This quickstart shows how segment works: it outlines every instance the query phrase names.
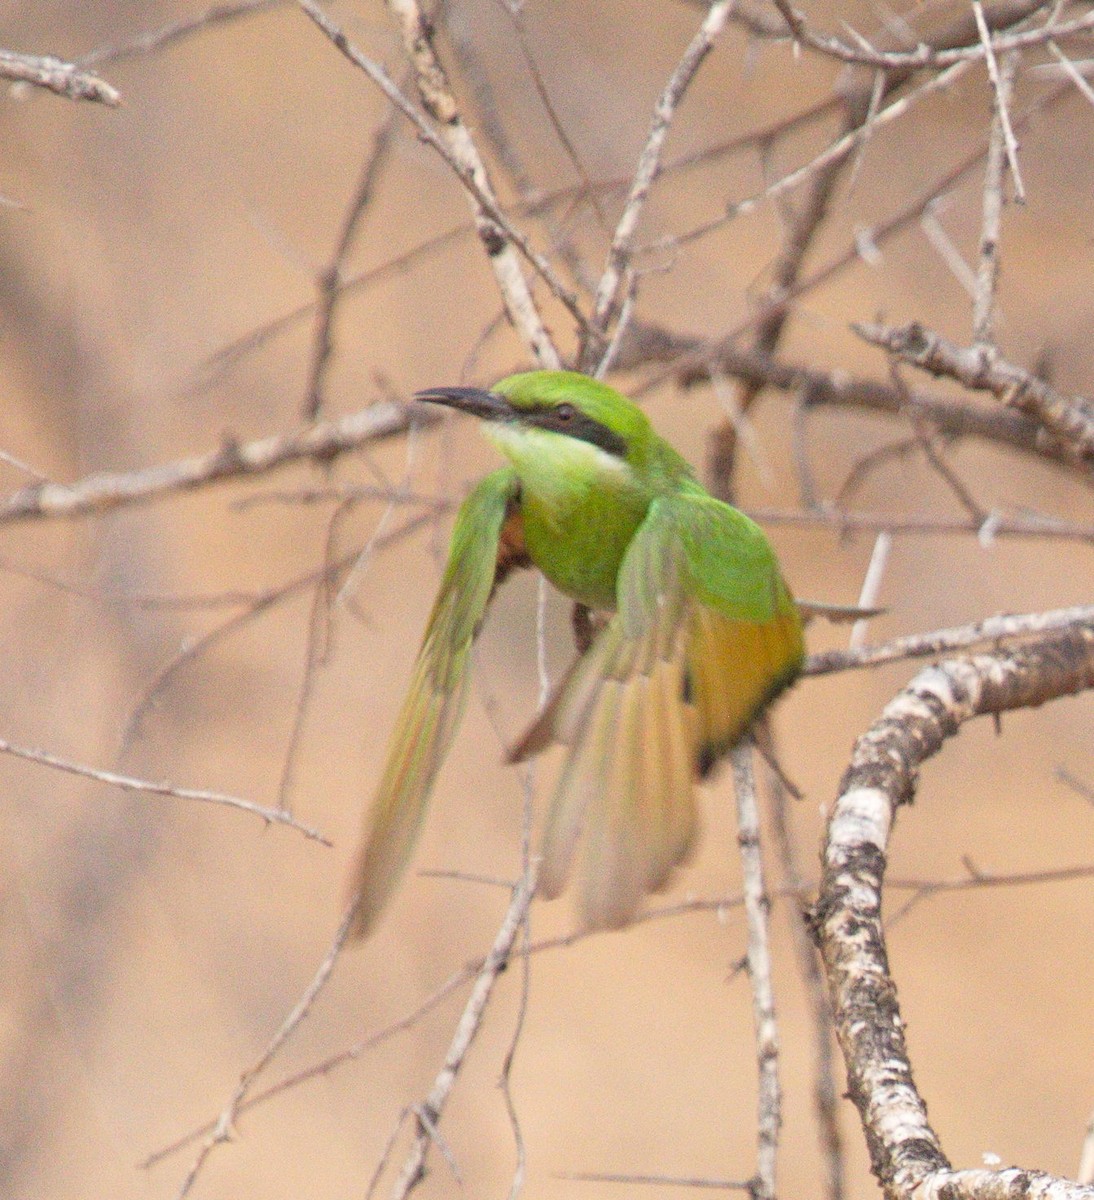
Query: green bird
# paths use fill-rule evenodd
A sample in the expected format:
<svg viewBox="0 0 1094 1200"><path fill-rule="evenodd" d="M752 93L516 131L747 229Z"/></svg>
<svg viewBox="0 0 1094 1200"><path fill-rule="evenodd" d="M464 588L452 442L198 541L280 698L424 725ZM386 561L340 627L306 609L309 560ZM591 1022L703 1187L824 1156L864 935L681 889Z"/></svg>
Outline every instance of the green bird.
<svg viewBox="0 0 1094 1200"><path fill-rule="evenodd" d="M475 415L509 463L480 481L458 511L447 564L353 869L350 889L357 897L354 935L368 935L410 860L432 787L456 731L466 700L472 646L495 588L514 567L534 566L560 591L586 609L607 613L535 722L509 753L509 762L523 761L557 741L568 751L543 828L538 894L552 899L576 873L581 917L587 928L619 927L633 918L645 895L663 888L694 846L697 830L695 786L744 735L761 710L799 674L804 654L802 621L770 543L752 519L706 493L688 463L654 431L642 410L609 386L573 371L535 371L506 377L490 390L449 386L419 392L415 398Z"/></svg>

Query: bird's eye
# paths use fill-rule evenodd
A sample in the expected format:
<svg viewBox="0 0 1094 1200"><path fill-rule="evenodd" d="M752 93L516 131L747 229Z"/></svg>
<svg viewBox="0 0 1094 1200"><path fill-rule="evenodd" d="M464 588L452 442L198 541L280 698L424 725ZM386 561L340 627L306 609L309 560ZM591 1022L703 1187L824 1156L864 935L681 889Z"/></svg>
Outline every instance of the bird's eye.
<svg viewBox="0 0 1094 1200"><path fill-rule="evenodd" d="M555 413L557 418L563 422L567 422L573 419L576 414L576 410L574 406L567 401L556 406Z"/></svg>

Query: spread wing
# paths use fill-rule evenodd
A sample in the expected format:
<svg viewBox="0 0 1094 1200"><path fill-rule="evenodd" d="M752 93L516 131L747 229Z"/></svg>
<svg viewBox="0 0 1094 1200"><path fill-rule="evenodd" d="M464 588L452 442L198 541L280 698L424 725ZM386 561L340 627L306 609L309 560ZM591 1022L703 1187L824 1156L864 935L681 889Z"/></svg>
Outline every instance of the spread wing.
<svg viewBox="0 0 1094 1200"><path fill-rule="evenodd" d="M359 898L352 935L363 938L370 931L404 871L417 839L433 784L460 721L465 704L471 649L494 588L514 565L527 565L516 506L518 484L515 472L506 467L486 477L467 498L458 512L447 565L388 750L384 773L365 821L363 837L350 877L350 891Z"/></svg>
<svg viewBox="0 0 1094 1200"><path fill-rule="evenodd" d="M570 748L545 823L539 891L548 898L560 893L577 859L580 910L587 928L616 927L632 918L645 894L662 888L693 847L697 825L694 785L742 737L762 708L797 675L803 654L801 621L765 535L749 518L698 489L655 500L623 559L617 587L617 610L559 686L549 706L509 756L516 761L537 753L553 740Z"/></svg>

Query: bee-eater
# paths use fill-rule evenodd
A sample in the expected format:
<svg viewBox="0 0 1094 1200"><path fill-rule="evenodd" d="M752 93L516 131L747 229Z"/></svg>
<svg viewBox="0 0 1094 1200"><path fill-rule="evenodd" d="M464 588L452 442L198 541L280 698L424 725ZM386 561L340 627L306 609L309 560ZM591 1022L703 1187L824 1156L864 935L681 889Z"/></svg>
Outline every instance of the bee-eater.
<svg viewBox="0 0 1094 1200"><path fill-rule="evenodd" d="M471 649L494 589L515 566L534 566L560 591L584 607L609 614L555 690L543 711L508 755L520 762L558 741L568 749L542 834L539 895L556 897L576 870L581 914L586 928L617 927L634 917L644 895L662 889L695 844L697 826L695 786L744 735L761 710L798 675L804 654L801 618L766 536L750 518L706 493L686 461L654 431L641 409L607 385L572 371L535 371L506 377L491 389L444 387L419 392L415 398L475 415L510 464L481 480L459 509L446 567L365 828L350 887L359 898L354 933L362 937L371 930L411 857L429 796L465 705Z"/></svg>

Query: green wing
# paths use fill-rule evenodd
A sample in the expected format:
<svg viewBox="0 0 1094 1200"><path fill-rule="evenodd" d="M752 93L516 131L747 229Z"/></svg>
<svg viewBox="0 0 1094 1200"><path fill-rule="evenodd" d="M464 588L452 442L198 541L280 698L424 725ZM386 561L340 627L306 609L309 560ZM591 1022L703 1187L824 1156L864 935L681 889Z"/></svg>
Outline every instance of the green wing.
<svg viewBox="0 0 1094 1200"><path fill-rule="evenodd" d="M741 738L764 705L798 673L803 653L801 622L768 541L754 522L696 488L654 502L623 559L617 587L617 611L559 687L547 709L510 756L524 759L556 740L570 747L544 827L539 892L549 898L560 893L578 857L579 908L587 928L621 926L633 917L644 895L666 886L674 868L688 857L698 831L694 785Z"/></svg>
<svg viewBox="0 0 1094 1200"><path fill-rule="evenodd" d="M495 585L512 566L524 561L523 545L510 541L505 532L506 518L514 513L518 484L513 469L505 468L486 477L465 500L457 515L447 565L414 668L412 679L392 736L383 777L365 821L364 833L351 876L351 891L359 899L352 935L363 938L370 931L400 879L416 843L433 784L464 711L472 646Z"/></svg>

